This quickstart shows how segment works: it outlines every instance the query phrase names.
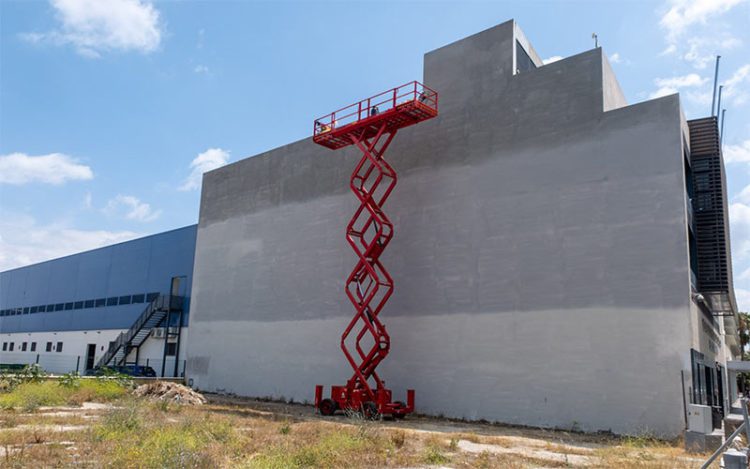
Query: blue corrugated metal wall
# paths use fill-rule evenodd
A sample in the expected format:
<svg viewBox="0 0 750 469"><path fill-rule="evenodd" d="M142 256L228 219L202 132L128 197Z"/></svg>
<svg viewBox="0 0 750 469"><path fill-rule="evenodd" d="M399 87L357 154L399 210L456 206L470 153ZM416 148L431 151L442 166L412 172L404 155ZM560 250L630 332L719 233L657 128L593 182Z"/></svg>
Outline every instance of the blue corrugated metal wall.
<svg viewBox="0 0 750 469"><path fill-rule="evenodd" d="M0 333L114 329L128 328L146 306L146 303L119 304L99 307L85 307L87 301L125 297L122 303L131 303L126 298L135 299L134 295L169 292L171 279L175 276L187 276L186 287L188 299L191 291L197 224L186 227L106 247L0 273ZM38 312L42 305L44 312Z"/></svg>

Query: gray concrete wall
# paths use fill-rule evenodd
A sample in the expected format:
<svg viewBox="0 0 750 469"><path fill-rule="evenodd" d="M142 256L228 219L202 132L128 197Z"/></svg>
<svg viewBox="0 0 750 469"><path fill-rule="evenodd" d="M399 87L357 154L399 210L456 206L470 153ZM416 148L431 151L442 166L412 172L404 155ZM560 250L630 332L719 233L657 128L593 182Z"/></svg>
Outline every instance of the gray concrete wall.
<svg viewBox="0 0 750 469"><path fill-rule="evenodd" d="M440 117L399 132L387 156L399 173L399 184L385 209L395 224L395 237L382 259L395 278L396 290L382 315L392 337L392 353L382 365L382 375L397 393L414 387L420 412L532 425L634 433L646 430L671 436L683 430L680 370L689 369L689 286L679 106L676 95L605 112L605 61L600 48L514 76L512 72L513 22L507 23L426 54L424 83L440 92ZM314 384L343 384L351 373L338 347L339 337L353 311L344 295L343 280L357 262L344 239L344 226L357 206L347 181L359 155L352 149L333 152L303 140L208 173L204 178L195 266L188 376L198 388L312 401Z"/></svg>

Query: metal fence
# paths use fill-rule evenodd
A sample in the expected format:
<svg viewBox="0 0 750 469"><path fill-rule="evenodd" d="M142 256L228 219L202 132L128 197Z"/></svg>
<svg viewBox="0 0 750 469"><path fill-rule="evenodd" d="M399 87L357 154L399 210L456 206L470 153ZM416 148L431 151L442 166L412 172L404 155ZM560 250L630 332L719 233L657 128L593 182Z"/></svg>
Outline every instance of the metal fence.
<svg viewBox="0 0 750 469"><path fill-rule="evenodd" d="M3 365L26 365L37 364L48 373L53 374L63 374L71 372L86 373L86 368L85 357L78 355L74 355L58 353L52 354L42 354L34 352L20 352L22 353L3 354L2 361ZM178 364L178 371L177 376L174 376L175 363L176 357L167 357L164 368L164 375L162 375L162 364L164 360L160 359L156 359L142 358L138 360L138 365L149 366L155 370L158 377L184 377L186 366L186 360L180 360Z"/></svg>

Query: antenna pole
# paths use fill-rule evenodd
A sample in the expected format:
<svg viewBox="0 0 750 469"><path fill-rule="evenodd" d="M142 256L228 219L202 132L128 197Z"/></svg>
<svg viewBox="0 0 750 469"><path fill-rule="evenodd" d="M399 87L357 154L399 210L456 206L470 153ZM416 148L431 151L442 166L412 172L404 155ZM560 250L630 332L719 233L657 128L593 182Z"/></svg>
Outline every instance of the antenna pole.
<svg viewBox="0 0 750 469"><path fill-rule="evenodd" d="M720 136L720 150L722 149L724 132L723 130L724 126L726 109L723 109L721 115Z"/></svg>
<svg viewBox="0 0 750 469"><path fill-rule="evenodd" d="M719 69L719 64L721 56L717 54L716 58L715 73L713 87L712 100L711 117L712 117L719 113L717 108L715 114L716 94L718 77Z"/></svg>
<svg viewBox="0 0 750 469"><path fill-rule="evenodd" d="M716 109L717 115L718 118L719 116L719 112L722 108L721 107L721 100L723 85L719 85L718 90L718 97Z"/></svg>

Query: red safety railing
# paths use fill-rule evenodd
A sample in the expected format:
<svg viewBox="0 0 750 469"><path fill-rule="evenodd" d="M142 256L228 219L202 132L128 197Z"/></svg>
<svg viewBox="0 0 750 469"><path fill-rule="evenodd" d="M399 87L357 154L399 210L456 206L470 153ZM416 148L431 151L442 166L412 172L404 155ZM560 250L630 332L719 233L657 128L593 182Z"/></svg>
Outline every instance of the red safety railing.
<svg viewBox="0 0 750 469"><path fill-rule="evenodd" d="M415 103L429 108L437 112L438 106L438 94L428 87L416 81L412 81L403 85L370 97L321 117L314 121L314 137L333 131L339 130L346 126L363 122L377 117L392 110L396 110L404 104Z"/></svg>

